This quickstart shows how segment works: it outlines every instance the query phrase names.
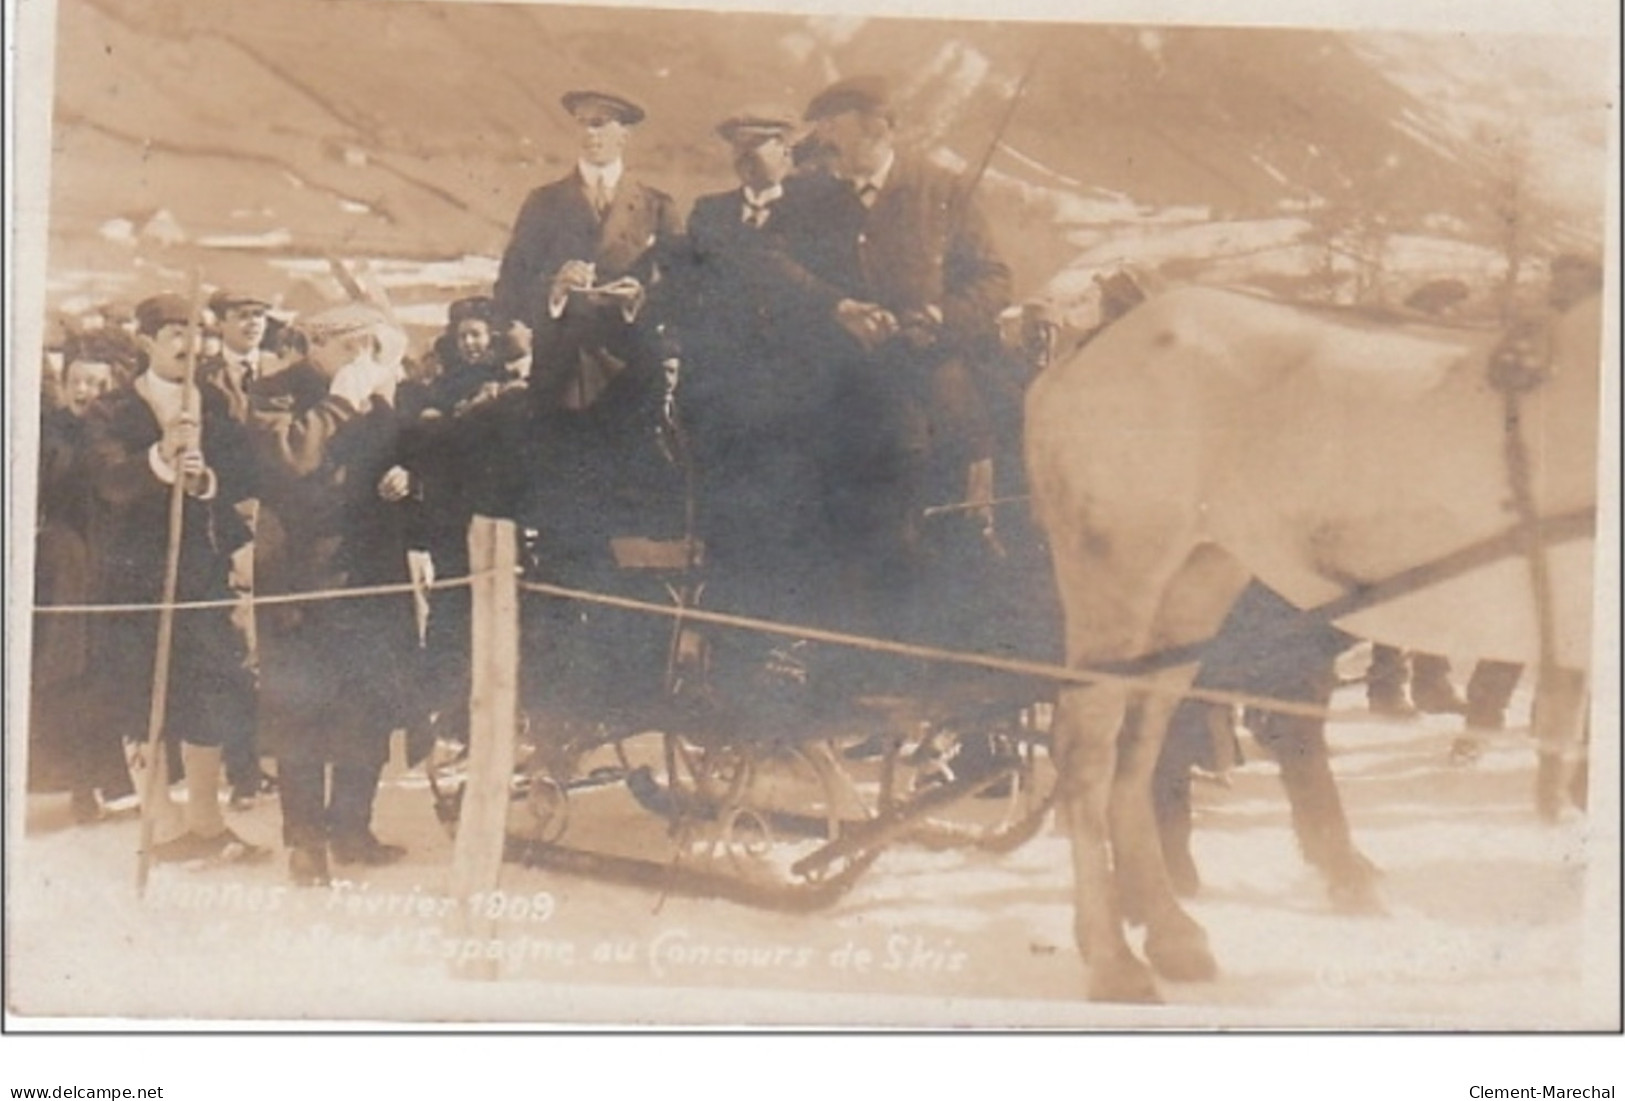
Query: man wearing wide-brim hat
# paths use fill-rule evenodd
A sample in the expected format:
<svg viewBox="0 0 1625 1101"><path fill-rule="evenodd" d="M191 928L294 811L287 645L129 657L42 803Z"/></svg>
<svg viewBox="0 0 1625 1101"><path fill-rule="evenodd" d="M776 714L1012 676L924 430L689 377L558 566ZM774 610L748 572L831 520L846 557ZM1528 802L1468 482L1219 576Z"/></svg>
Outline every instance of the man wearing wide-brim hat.
<svg viewBox="0 0 1625 1101"><path fill-rule="evenodd" d="M820 230L797 257L823 281L819 293L825 316L843 335L851 369L844 414L840 416L842 474L837 476L833 507L852 575L861 579L853 603L875 613L871 628L888 633L957 634L925 615L923 539L941 540L944 529L922 531L923 510L931 505L990 498L995 440L987 400L997 354L997 317L1010 298L1010 276L967 179L899 146L893 100L885 78L868 75L837 81L812 98L803 114L840 184L821 193ZM949 528L972 516L990 523L990 514L960 513Z"/></svg>
<svg viewBox="0 0 1625 1101"><path fill-rule="evenodd" d="M605 510L607 502L622 502L630 513L638 510L637 494L610 476L619 470L640 487L661 479L656 432L664 378L658 317L658 257L682 231L676 206L669 194L636 178L623 157L645 110L625 95L603 90L576 90L561 97L580 138L577 163L567 175L532 191L520 209L493 291L498 314L523 321L533 332L533 359L528 385L533 417L531 454L522 458L530 474L516 508L527 525L607 548L607 527L622 524Z"/></svg>

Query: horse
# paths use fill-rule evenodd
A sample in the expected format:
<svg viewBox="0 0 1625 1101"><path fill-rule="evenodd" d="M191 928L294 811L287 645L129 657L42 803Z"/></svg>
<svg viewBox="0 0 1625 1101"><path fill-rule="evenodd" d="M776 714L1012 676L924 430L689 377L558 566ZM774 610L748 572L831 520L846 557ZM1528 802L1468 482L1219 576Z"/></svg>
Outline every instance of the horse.
<svg viewBox="0 0 1625 1101"><path fill-rule="evenodd" d="M1596 506L1601 297L1581 301L1540 330L1539 354L1511 354L1500 332L1388 324L1214 288L1183 286L1155 295L1037 377L1025 398L1025 457L1037 518L1047 536L1064 617L1066 664L1083 674L1208 639L1249 578L1257 578L1297 607L1335 613L1336 625L1363 637L1438 652L1535 663L1542 672L1534 725L1541 745L1543 800L1560 787L1554 776L1579 740L1591 643L1592 541L1582 519ZM1149 789L1168 719L1194 672L1189 663L1151 673L1136 691L1138 722L1123 725L1131 692L1120 677L1069 685L1060 690L1052 735L1075 871L1075 934L1095 1000L1157 1000L1153 971L1173 980L1212 980L1218 971L1204 932L1173 895L1160 852ZM1146 967L1125 938L1124 917L1146 925ZM1394 584L1420 575L1431 584Z"/></svg>

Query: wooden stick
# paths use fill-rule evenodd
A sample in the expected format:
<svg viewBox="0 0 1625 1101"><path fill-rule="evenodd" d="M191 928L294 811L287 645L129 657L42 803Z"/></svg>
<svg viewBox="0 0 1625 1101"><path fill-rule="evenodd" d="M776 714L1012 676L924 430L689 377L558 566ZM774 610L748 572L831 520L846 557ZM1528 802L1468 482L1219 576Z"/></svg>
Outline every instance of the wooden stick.
<svg viewBox="0 0 1625 1101"><path fill-rule="evenodd" d="M141 799L141 823L137 865L136 888L138 897L144 896L152 865L156 807L160 776L167 777L167 755L163 740L173 644L174 618L184 521L185 478L177 468L170 492L166 557L157 638L146 745L147 765ZM197 343L202 305L200 272L193 271L184 366L181 417L193 414Z"/></svg>
<svg viewBox="0 0 1625 1101"><path fill-rule="evenodd" d="M454 845L451 887L453 898L451 936L460 947L451 964L454 976L488 981L500 978L500 962L480 949L495 943L504 905L498 889L505 844L510 785L514 767L517 715L518 635L517 540L512 521L475 516L470 526L469 539L473 584L469 766Z"/></svg>

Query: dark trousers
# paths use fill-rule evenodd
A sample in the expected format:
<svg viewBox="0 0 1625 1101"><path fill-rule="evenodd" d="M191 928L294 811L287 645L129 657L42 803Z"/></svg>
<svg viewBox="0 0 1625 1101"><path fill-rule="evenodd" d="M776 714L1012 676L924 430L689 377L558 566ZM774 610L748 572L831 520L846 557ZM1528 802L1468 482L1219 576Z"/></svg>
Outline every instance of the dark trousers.
<svg viewBox="0 0 1625 1101"><path fill-rule="evenodd" d="M228 781L233 788L249 792L256 791L261 773L260 759L256 747L256 741L252 724L243 724L229 728L224 734L222 746L225 771Z"/></svg>
<svg viewBox="0 0 1625 1101"><path fill-rule="evenodd" d="M282 759L278 763L279 788L283 820L283 843L290 848L318 848L330 841L360 840L370 836L372 811L382 767L350 764L326 764Z"/></svg>

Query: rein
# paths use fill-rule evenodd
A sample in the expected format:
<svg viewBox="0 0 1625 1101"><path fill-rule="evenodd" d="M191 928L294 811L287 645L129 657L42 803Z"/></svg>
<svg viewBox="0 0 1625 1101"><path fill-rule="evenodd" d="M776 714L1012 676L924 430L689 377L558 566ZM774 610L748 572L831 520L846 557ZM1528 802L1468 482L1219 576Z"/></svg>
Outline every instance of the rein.
<svg viewBox="0 0 1625 1101"><path fill-rule="evenodd" d="M1596 506L1589 506L1551 516L1532 516L1499 533L1376 582L1357 586L1339 597L1304 611L1279 628L1263 633L1262 649L1289 641L1304 630L1332 625L1336 620L1408 596L1516 554L1538 556L1544 570L1544 546L1595 535ZM1202 660L1213 637L1125 661L1105 664L1096 668L1116 674L1135 675L1163 670ZM1548 576L1542 642L1543 653L1549 653L1550 593Z"/></svg>
<svg viewBox="0 0 1625 1101"><path fill-rule="evenodd" d="M1595 535L1596 509L1590 506L1547 517L1539 515L1534 497L1531 461L1522 428L1522 399L1555 376L1550 343L1537 321L1514 326L1491 354L1486 370L1489 383L1504 398L1504 457L1515 522L1510 529L1372 584L1357 586L1341 597L1305 611L1278 629L1265 633L1264 647L1286 643L1305 630L1331 625L1338 619L1404 597L1515 554L1528 561L1535 604L1540 659L1539 672L1544 678L1554 668L1555 640L1554 608L1547 545ZM1149 673L1201 660L1213 639L1209 638L1123 662L1112 663L1102 668L1128 675Z"/></svg>

